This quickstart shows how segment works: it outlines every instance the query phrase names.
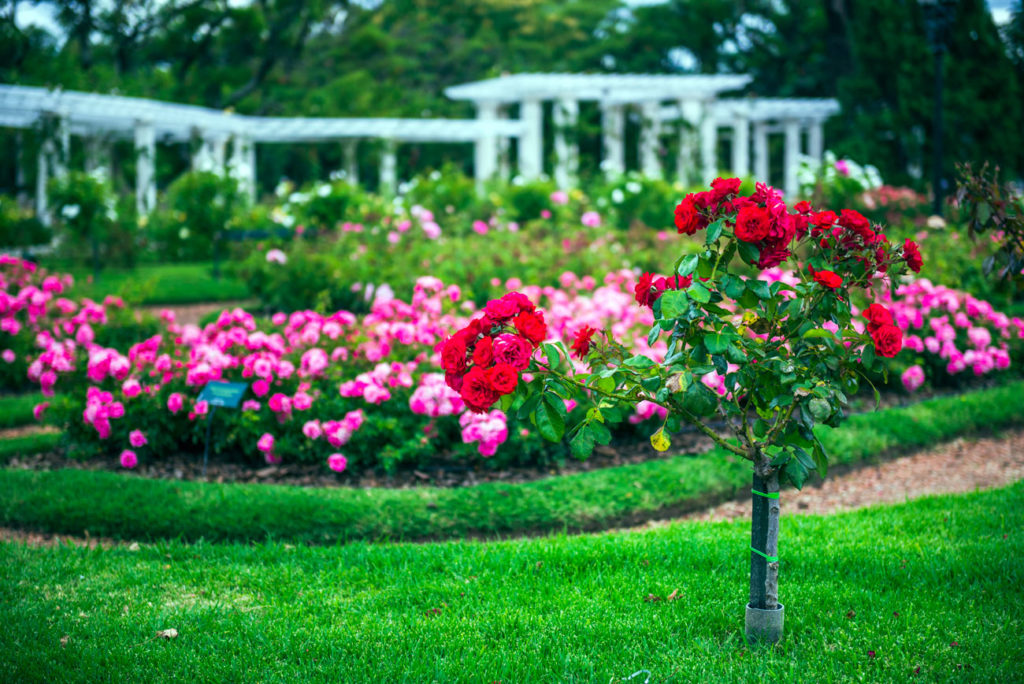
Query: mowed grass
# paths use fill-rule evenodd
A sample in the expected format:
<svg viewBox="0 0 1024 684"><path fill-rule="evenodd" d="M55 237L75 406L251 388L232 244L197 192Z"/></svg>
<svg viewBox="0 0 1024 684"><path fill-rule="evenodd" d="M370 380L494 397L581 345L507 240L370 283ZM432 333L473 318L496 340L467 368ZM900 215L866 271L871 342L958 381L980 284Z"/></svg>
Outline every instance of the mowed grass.
<svg viewBox="0 0 1024 684"><path fill-rule="evenodd" d="M249 297L249 290L243 281L225 275L222 263L220 279L215 279L212 274L212 262L142 264L133 269L103 269L98 276L90 282L91 270L78 268L72 270L75 280L73 295L78 298L88 297L100 302L106 295L120 295L138 304L151 305L172 305L237 300Z"/></svg>
<svg viewBox="0 0 1024 684"><path fill-rule="evenodd" d="M36 423L33 413L34 406L48 399L40 392L32 392L27 394L0 396L0 430L14 428Z"/></svg>
<svg viewBox="0 0 1024 684"><path fill-rule="evenodd" d="M640 669L650 670L652 681L904 681L919 672L921 681L1020 681L1024 659L1024 603L1020 591L1024 581L1024 482L1002 490L929 499L826 517L783 517L781 597L786 606L786 641L772 650L747 649L742 636L749 556L749 523L679 523L657 530L511 541L321 547L162 542L137 549L34 548L11 542L0 544L0 602L5 622L0 634L0 677L5 681L348 681L616 682ZM176 640L155 639L158 630L177 629Z"/></svg>
<svg viewBox="0 0 1024 684"><path fill-rule="evenodd" d="M1 525L50 532L145 540L267 541L330 543L360 540L385 541L458 538L468 535L489 537L536 532L595 530L656 517L669 517L750 491L750 463L716 450L699 456L678 455L671 458L514 484L497 482L462 488L368 489L344 488L319 489L259 484L223 484L149 479L130 474L85 470L29 471L0 469L0 521ZM1001 387L855 416L836 429L820 428L834 463L857 464L887 454L925 447L966 434L993 431L1024 423L1023 383L1017 382Z"/></svg>

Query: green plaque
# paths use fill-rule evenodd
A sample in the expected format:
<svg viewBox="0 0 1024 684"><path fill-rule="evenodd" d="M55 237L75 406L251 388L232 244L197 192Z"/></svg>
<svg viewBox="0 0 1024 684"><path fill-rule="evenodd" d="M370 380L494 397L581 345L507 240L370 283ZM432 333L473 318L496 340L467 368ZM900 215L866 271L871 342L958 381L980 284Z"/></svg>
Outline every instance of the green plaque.
<svg viewBox="0 0 1024 684"><path fill-rule="evenodd" d="M248 387L248 383L235 383L215 381L210 381L203 389L199 396L199 400L205 401L211 406L219 407L236 408L238 407Z"/></svg>

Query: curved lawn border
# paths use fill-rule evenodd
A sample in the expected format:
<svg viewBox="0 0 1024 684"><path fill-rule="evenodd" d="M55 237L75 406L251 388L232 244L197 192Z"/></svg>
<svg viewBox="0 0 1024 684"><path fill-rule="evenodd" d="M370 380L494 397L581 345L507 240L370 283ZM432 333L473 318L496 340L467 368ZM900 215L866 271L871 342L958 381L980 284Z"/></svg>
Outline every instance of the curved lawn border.
<svg viewBox="0 0 1024 684"><path fill-rule="evenodd" d="M221 484L145 479L117 473L79 470L35 471L0 470L0 525L64 534L84 534L139 540L165 539L235 541L276 539L305 543L332 543L359 540L426 540L467 536L494 537L556 531L589 531L681 514L732 497L749 485L749 464L717 449L697 457L683 456L517 484L489 483L461 489L307 489L276 485ZM823 428L821 436L837 464L852 464L895 452L929 446L965 434L1024 424L1024 381L1003 386L852 417L838 429Z"/></svg>

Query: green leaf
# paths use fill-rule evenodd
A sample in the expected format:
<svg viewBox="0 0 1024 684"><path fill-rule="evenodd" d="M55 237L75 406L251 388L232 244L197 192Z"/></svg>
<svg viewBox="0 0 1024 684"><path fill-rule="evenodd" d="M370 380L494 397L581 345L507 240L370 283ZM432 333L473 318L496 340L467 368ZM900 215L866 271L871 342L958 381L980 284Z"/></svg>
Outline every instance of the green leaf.
<svg viewBox="0 0 1024 684"><path fill-rule="evenodd" d="M719 219L708 226L705 242L708 245L715 243L721 235L723 231L723 220Z"/></svg>
<svg viewBox="0 0 1024 684"><path fill-rule="evenodd" d="M741 259L747 263L752 264L757 262L760 257L760 250L753 244L741 241L738 244L738 249Z"/></svg>
<svg viewBox="0 0 1024 684"><path fill-rule="evenodd" d="M553 344L545 342L543 345L544 352L552 369L556 369L560 366L561 358L558 349Z"/></svg>
<svg viewBox="0 0 1024 684"><path fill-rule="evenodd" d="M803 333L802 337L806 339L811 338L834 338L835 334L827 329L821 328L812 328Z"/></svg>
<svg viewBox="0 0 1024 684"><path fill-rule="evenodd" d="M720 332L705 334L703 340L708 352L712 354L722 354L727 351L734 336Z"/></svg>
<svg viewBox="0 0 1024 684"><path fill-rule="evenodd" d="M653 367L656 363L648 357L641 355L628 358L623 364L625 366L642 369Z"/></svg>
<svg viewBox="0 0 1024 684"><path fill-rule="evenodd" d="M755 279L747 280L747 286L748 290L754 293L756 297L762 300L766 300L771 298L771 292L769 284L765 281Z"/></svg>
<svg viewBox="0 0 1024 684"><path fill-rule="evenodd" d="M728 274L723 277L721 281L721 286L728 297L734 300L738 300L742 296L745 291L745 282L735 276Z"/></svg>
<svg viewBox="0 0 1024 684"><path fill-rule="evenodd" d="M717 396L701 382L694 382L687 390L683 398L683 403L685 408L692 413L698 416L706 416L712 414L715 410L717 406Z"/></svg>
<svg viewBox="0 0 1024 684"><path fill-rule="evenodd" d="M542 394L536 394L526 399L517 412L517 418L520 420L524 420L530 416L535 411L541 400Z"/></svg>
<svg viewBox="0 0 1024 684"><path fill-rule="evenodd" d="M657 375L651 377L642 379L640 383L643 388L649 392L655 392L661 385L661 377Z"/></svg>
<svg viewBox="0 0 1024 684"><path fill-rule="evenodd" d="M812 456L817 470L823 479L827 475L828 465L828 458L820 441L815 440L812 451Z"/></svg>
<svg viewBox="0 0 1024 684"><path fill-rule="evenodd" d="M593 407L588 410L586 417L586 421L590 422L595 421L600 423L604 423L605 419L601 411L598 407Z"/></svg>
<svg viewBox="0 0 1024 684"><path fill-rule="evenodd" d="M696 269L699 262L699 256L695 254L684 256L677 270L677 274L681 276L686 276L692 274Z"/></svg>
<svg viewBox="0 0 1024 684"><path fill-rule="evenodd" d="M808 470L802 465L798 459L794 459L789 461L784 467L782 472L797 489L801 489L808 476Z"/></svg>
<svg viewBox="0 0 1024 684"><path fill-rule="evenodd" d="M660 326L656 325L651 327L647 340L648 346L653 346L662 331Z"/></svg>
<svg viewBox="0 0 1024 684"><path fill-rule="evenodd" d="M605 393L611 393L615 390L616 382L614 378L610 376L606 376L597 378L590 384Z"/></svg>
<svg viewBox="0 0 1024 684"><path fill-rule="evenodd" d="M552 395L545 394L535 414L535 423L542 437L550 442L559 442L563 437L565 430L564 418L555 403L560 404L564 412L564 406L562 400Z"/></svg>
<svg viewBox="0 0 1024 684"><path fill-rule="evenodd" d="M689 309L688 291L680 290L668 290L658 299L661 303L661 314L664 319L675 319L684 315Z"/></svg>
<svg viewBox="0 0 1024 684"><path fill-rule="evenodd" d="M686 291L693 300L702 303L706 303L710 301L710 292L706 286L700 281L695 281L687 291Z"/></svg>
<svg viewBox="0 0 1024 684"><path fill-rule="evenodd" d="M823 422L832 414L832 409L828 401L822 398L814 397L808 403L808 408L812 416L819 422Z"/></svg>
<svg viewBox="0 0 1024 684"><path fill-rule="evenodd" d="M584 425L570 441L570 450L573 456L580 460L586 459L593 451L595 444L594 434L588 429L590 425Z"/></svg>

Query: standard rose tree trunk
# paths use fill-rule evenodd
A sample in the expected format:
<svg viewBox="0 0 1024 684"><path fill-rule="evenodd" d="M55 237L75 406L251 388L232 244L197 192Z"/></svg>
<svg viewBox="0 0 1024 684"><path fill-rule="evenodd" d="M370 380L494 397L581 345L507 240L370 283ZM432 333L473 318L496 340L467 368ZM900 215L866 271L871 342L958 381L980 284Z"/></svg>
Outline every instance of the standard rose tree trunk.
<svg viewBox="0 0 1024 684"><path fill-rule="evenodd" d="M778 470L767 465L766 459L756 462L752 485L753 501L752 505L750 599L747 609L746 632L749 642L775 643L781 640L784 610L778 600L778 573L779 567L778 550L779 517L780 511Z"/></svg>

